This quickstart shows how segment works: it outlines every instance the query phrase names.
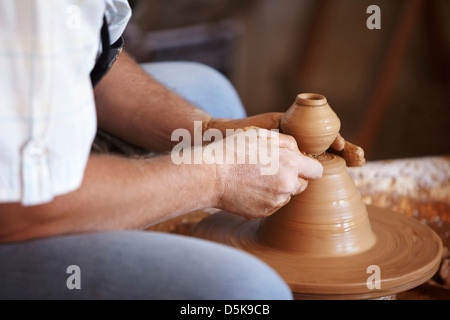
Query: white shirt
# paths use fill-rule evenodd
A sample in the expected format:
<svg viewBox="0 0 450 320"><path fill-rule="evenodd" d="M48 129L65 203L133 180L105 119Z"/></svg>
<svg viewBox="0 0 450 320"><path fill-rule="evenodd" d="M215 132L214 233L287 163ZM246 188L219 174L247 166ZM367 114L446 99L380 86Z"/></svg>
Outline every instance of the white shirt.
<svg viewBox="0 0 450 320"><path fill-rule="evenodd" d="M20 202L24 205L35 205L51 201L55 197L75 190L80 186L96 129L96 112L90 75L100 48L100 31L105 13L108 21L111 43L115 42L121 35L131 15L131 10L126 0L0 0L0 202Z"/></svg>

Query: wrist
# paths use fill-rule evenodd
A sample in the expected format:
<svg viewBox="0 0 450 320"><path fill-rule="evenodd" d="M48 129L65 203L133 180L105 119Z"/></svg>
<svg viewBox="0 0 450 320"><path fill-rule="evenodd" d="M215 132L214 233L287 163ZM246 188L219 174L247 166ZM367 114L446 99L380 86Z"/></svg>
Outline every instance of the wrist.
<svg viewBox="0 0 450 320"><path fill-rule="evenodd" d="M194 197L195 201L199 207L206 208L218 208L224 191L225 184L224 179L225 175L222 166L205 156L204 151L204 147L195 147L190 149L190 154L191 158L189 162L181 165L190 172L189 176L191 181L194 182L193 188L199 192Z"/></svg>
<svg viewBox="0 0 450 320"><path fill-rule="evenodd" d="M220 208L220 206L221 200L223 196L225 183L224 184L222 173L221 175L221 170L220 166L216 164L211 164L213 165L207 165L210 166L211 174L211 195L210 193L211 206L209 207L216 208Z"/></svg>
<svg viewBox="0 0 450 320"><path fill-rule="evenodd" d="M224 192L225 186L225 173L221 165L214 163L209 164L204 161L200 167L202 172L207 174L205 178L206 180L204 184L209 189L206 190L208 206L206 207L215 208L220 208L221 200Z"/></svg>

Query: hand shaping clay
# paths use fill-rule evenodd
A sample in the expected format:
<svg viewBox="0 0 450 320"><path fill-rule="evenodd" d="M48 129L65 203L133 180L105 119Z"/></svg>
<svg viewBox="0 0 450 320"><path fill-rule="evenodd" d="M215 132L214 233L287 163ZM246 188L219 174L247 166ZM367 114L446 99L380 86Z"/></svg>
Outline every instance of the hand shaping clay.
<svg viewBox="0 0 450 320"><path fill-rule="evenodd" d="M347 170L345 160L337 155L324 152L333 144L336 149L355 154L354 163L363 163L363 151L339 138L340 121L321 94L299 94L295 102L282 118L281 131L295 138L301 151L314 156L325 167L322 179L309 182L308 188L302 193L292 197L291 201L269 217L251 222L223 211L211 216L202 221L193 232L195 236L220 242L239 248L255 255L271 265L289 284L296 298L341 299L363 299L387 296L415 287L431 278L438 269L442 254L442 243L439 237L429 228L413 218L385 209L365 206ZM378 290L368 286L367 281L370 276L367 271L372 266L377 266L381 272Z"/></svg>

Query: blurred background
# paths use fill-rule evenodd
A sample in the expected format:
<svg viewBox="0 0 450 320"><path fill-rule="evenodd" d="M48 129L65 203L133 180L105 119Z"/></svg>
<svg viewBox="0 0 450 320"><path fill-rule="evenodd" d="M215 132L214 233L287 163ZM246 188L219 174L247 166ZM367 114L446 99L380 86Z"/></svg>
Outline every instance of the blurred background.
<svg viewBox="0 0 450 320"><path fill-rule="evenodd" d="M450 1L446 0L344 0L130 0L134 15L124 34L127 51L139 62L174 61L196 61L209 65L223 73L235 85L249 115L275 111L285 111L293 102L297 93L314 92L324 94L342 122L341 134L348 140L360 145L365 149L368 160L388 159L450 154ZM378 5L381 10L381 30L369 30L366 26L368 5Z"/></svg>

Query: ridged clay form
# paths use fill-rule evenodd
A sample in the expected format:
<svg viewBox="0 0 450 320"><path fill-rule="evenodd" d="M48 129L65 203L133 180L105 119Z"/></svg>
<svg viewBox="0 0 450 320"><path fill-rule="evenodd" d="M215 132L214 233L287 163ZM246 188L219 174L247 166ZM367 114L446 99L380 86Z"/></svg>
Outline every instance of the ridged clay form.
<svg viewBox="0 0 450 320"><path fill-rule="evenodd" d="M330 256L342 254L356 253L369 249L375 242L375 237L372 232L366 208L346 168L345 162L342 158L325 152L335 140L340 130L340 120L331 108L323 95L311 93L304 93L297 96L295 101L282 118L281 125L281 131L294 137L300 150L315 156L320 161L324 168L323 178L315 181L310 181L307 189L302 193L292 198L290 202L268 218L262 219L258 234L260 240L268 245L282 250L295 251L310 254Z"/></svg>
<svg viewBox="0 0 450 320"><path fill-rule="evenodd" d="M309 182L308 188L302 193L292 198L290 202L272 215L266 218L262 219L258 234L259 239L264 243L274 248L287 251L294 251L312 255L329 256L361 252L370 248L375 242L375 237L371 228L366 208L355 185L348 172L343 159L331 154L325 154L318 157L324 168L324 173L321 179Z"/></svg>
<svg viewBox="0 0 450 320"><path fill-rule="evenodd" d="M284 115L281 122L281 132L294 136L301 151L315 157L325 167L322 179L311 181L304 192L293 197L289 203L267 218L252 221L224 212L217 213L200 222L194 232L194 236L227 244L255 255L273 267L291 287L296 299L365 299L387 296L413 288L430 279L438 269L442 253L442 242L434 231L414 219L389 210L364 205L342 158L325 152L334 141L340 130L340 121L321 94L299 94L294 103ZM369 266L377 266L381 269L380 289L370 289L367 284Z"/></svg>

